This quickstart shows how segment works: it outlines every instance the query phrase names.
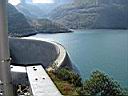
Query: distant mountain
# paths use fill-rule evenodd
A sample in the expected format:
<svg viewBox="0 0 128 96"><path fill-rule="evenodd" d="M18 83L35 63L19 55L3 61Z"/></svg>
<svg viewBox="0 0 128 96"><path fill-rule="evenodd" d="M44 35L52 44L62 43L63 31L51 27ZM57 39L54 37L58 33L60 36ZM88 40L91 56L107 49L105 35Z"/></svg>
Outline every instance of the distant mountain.
<svg viewBox="0 0 128 96"><path fill-rule="evenodd" d="M64 26L55 22L52 21L48 19L38 19L36 20L32 20L31 23L34 28L35 26L36 31L39 33L64 33L71 32L71 30L70 30Z"/></svg>
<svg viewBox="0 0 128 96"><path fill-rule="evenodd" d="M13 5L9 4L8 5L8 19L9 31L9 35L14 37L18 37L27 36L39 33L57 33L72 32L69 29L62 25L54 22L48 19L34 19L27 17L27 18L14 7Z"/></svg>
<svg viewBox="0 0 128 96"><path fill-rule="evenodd" d="M38 5L29 3L21 3L16 6L16 7L18 10L20 12L26 16L28 18L34 19L37 18L42 18L46 17L46 13L44 9L41 9Z"/></svg>
<svg viewBox="0 0 128 96"><path fill-rule="evenodd" d="M128 27L128 0L74 0L74 2L72 3L62 5L54 9L50 15L50 19L55 21L68 27L74 29L93 29L97 28L104 29L127 29Z"/></svg>
<svg viewBox="0 0 128 96"><path fill-rule="evenodd" d="M29 18L36 19L48 18L50 13L52 12L52 10L61 5L71 3L74 1L72 0L52 0L55 2L53 3L32 3L32 1L30 0L22 0L20 1L22 2L17 5L16 6L17 9L27 17Z"/></svg>
<svg viewBox="0 0 128 96"><path fill-rule="evenodd" d="M37 19L48 18L48 15L51 11L52 10L58 6L58 5L53 3L52 5L52 3L48 4L41 4L27 3L27 0L26 3L21 3L17 5L16 6L17 9L27 17L33 19Z"/></svg>
<svg viewBox="0 0 128 96"><path fill-rule="evenodd" d="M13 5L9 4L8 5L8 23L9 27L8 25L9 31L9 35L12 36L18 37L32 35L32 34L36 34L34 27L30 26L30 25L24 15L17 11L17 10Z"/></svg>

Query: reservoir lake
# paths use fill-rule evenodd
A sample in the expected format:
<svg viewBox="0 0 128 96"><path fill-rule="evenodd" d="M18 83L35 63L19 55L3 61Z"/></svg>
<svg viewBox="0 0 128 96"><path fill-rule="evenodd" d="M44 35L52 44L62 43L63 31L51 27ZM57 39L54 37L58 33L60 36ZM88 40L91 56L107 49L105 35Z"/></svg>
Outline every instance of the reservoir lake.
<svg viewBox="0 0 128 96"><path fill-rule="evenodd" d="M82 78L84 79L88 79L90 76L91 72L96 71L94 70L99 70L107 74L115 80L117 80L122 86L127 87L128 87L128 30L76 30L72 33L67 33L49 34L38 34L30 37L34 37L46 39L52 41L58 42L64 46L68 52L73 65L74 64L77 67L80 72Z"/></svg>

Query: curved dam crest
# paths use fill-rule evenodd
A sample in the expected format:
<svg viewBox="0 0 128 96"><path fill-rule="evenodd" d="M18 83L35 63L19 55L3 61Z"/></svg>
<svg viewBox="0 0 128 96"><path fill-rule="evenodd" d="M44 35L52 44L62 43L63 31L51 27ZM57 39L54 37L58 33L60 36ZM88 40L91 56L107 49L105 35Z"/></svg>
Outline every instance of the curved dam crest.
<svg viewBox="0 0 128 96"><path fill-rule="evenodd" d="M72 68L72 65L69 57L64 47L61 45L57 43L53 42L51 42L43 40L31 38L27 37L29 38L17 39L19 38L9 38L10 52L10 53L12 60L12 64L15 65L29 66L30 65L43 64L41 65L45 68L49 68L47 67L51 66L56 63L58 68L62 67L67 66L71 68Z"/></svg>

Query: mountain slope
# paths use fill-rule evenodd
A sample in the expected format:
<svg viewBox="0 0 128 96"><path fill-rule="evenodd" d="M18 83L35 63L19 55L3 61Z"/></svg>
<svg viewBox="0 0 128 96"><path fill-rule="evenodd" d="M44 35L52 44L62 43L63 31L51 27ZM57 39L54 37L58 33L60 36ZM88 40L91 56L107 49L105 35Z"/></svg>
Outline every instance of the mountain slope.
<svg viewBox="0 0 128 96"><path fill-rule="evenodd" d="M32 34L36 34L34 27L30 26L30 25L27 21L27 20L24 15L17 11L17 10L13 5L9 4L8 5L8 23L9 27L8 25L9 31L9 35L12 36L18 37L32 35Z"/></svg>
<svg viewBox="0 0 128 96"><path fill-rule="evenodd" d="M9 4L8 5L8 19L9 31L9 35L15 37L19 37L33 35L39 33L57 33L72 32L69 29L63 26L48 19L34 19L27 17L27 18L14 7L13 5Z"/></svg>
<svg viewBox="0 0 128 96"><path fill-rule="evenodd" d="M22 2L17 5L16 6L17 9L27 17L34 19L38 19L47 18L49 17L49 15L53 9L60 5L65 4L67 4L73 2L73 0L52 0L55 2L53 3L32 3L32 0L31 2L27 0L22 0L20 1Z"/></svg>
<svg viewBox="0 0 128 96"><path fill-rule="evenodd" d="M39 6L33 4L27 3L21 3L16 6L16 7L18 10L19 11L25 15L26 17L34 19L32 18L42 18L46 16L46 14L44 10L45 9L40 9Z"/></svg>
<svg viewBox="0 0 128 96"><path fill-rule="evenodd" d="M93 29L97 28L104 29L127 29L128 27L128 0L74 0L74 3L70 4L65 4L60 6L53 10L54 11L50 14L50 18L56 22L57 22L66 26L73 29Z"/></svg>
<svg viewBox="0 0 128 96"><path fill-rule="evenodd" d="M70 30L64 26L55 22L52 21L48 19L38 19L36 20L32 20L31 25L32 23L33 28L34 26L35 28L36 29L38 33L64 33L71 32L71 30Z"/></svg>

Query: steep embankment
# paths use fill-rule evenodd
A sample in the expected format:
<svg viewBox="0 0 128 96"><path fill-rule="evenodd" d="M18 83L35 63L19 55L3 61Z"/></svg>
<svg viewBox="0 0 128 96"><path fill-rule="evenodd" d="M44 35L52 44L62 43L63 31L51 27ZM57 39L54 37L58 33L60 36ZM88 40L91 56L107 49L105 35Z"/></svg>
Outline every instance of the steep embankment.
<svg viewBox="0 0 128 96"><path fill-rule="evenodd" d="M9 35L15 37L28 36L29 35L36 34L34 27L30 26L30 25L27 20L23 14L17 11L17 10L13 5L9 4L8 5L8 23L9 27L8 25L9 29Z"/></svg>
<svg viewBox="0 0 128 96"><path fill-rule="evenodd" d="M98 28L102 29L106 28L107 29L127 29L128 27L128 0L74 0L74 3L73 3L62 5L53 10L50 17L51 17L51 19L70 28L75 29L81 29L79 28L86 29L94 29Z"/></svg>

